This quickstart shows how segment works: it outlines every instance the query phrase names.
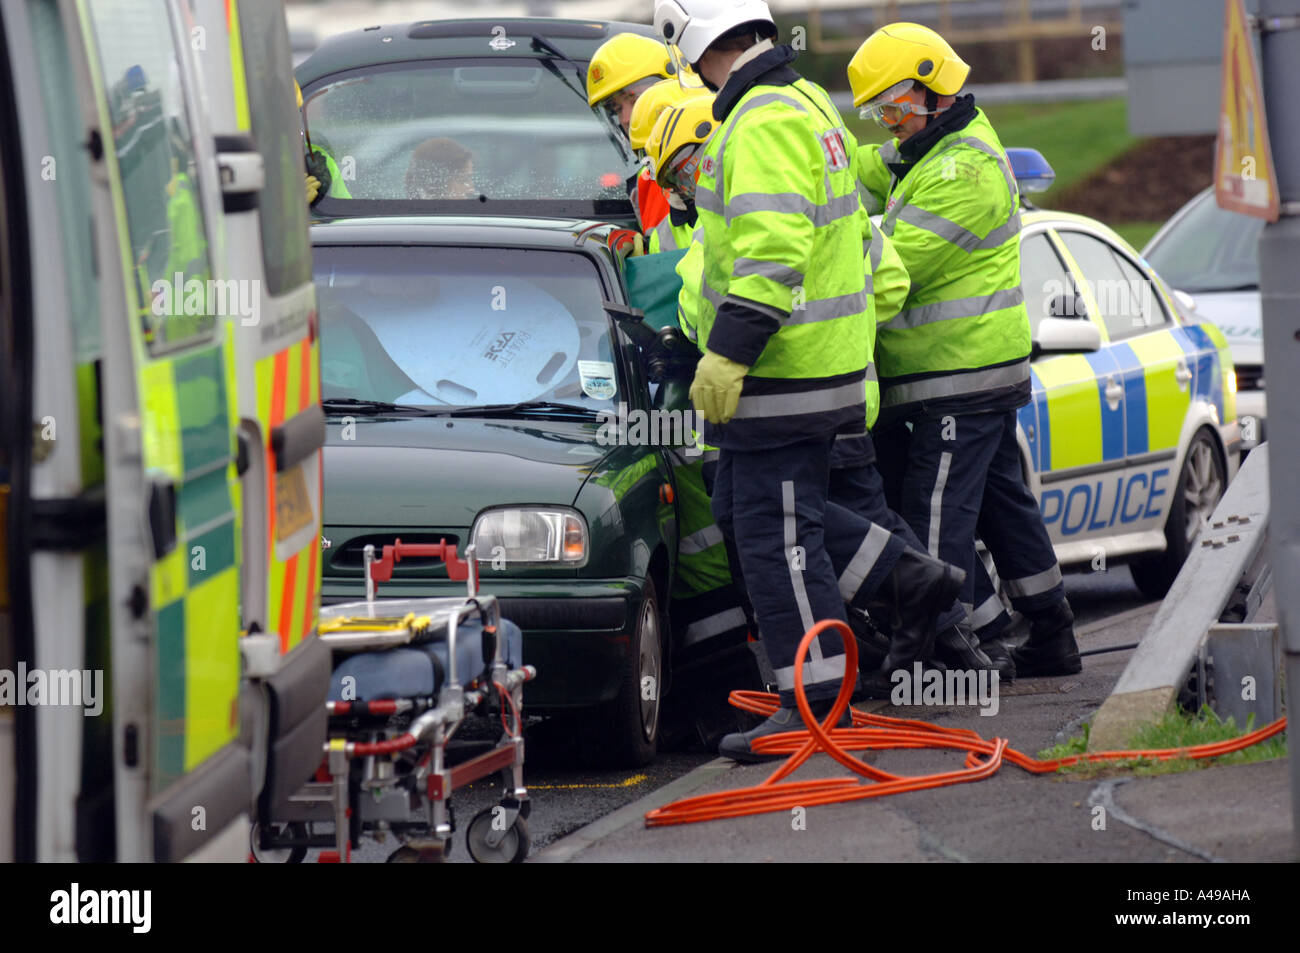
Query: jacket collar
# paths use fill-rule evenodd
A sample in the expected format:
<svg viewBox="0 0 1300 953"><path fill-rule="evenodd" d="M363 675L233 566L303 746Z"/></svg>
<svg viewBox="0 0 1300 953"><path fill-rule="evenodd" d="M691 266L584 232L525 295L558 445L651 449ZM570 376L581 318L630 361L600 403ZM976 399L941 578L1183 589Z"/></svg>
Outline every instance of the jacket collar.
<svg viewBox="0 0 1300 953"><path fill-rule="evenodd" d="M966 127L976 116L976 109L973 95L968 94L957 98L953 104L925 128L900 145L898 151L901 162L888 164L889 171L901 179L910 168L922 159L941 139Z"/></svg>
<svg viewBox="0 0 1300 953"><path fill-rule="evenodd" d="M676 227L680 227L683 225L695 225L697 220L696 204L692 201L688 201L685 208L679 209L670 205L669 216L671 226Z"/></svg>
<svg viewBox="0 0 1300 953"><path fill-rule="evenodd" d="M718 93L713 108L714 119L721 121L727 117L742 96L752 87L758 85L790 85L802 77L788 65L799 55L791 46L781 45L760 55L730 75L725 84Z"/></svg>

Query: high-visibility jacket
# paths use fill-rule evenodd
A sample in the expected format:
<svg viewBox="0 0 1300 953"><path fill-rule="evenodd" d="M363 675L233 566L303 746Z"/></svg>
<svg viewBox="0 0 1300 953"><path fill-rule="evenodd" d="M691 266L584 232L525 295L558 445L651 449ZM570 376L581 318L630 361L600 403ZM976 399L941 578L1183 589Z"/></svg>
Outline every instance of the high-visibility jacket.
<svg viewBox="0 0 1300 953"><path fill-rule="evenodd" d="M341 198L350 199L351 196L343 177L335 160L327 150L316 145L312 145L312 151L320 156L325 162L330 178L329 188L325 194L332 198Z"/></svg>
<svg viewBox="0 0 1300 953"><path fill-rule="evenodd" d="M662 252L684 249L688 247L696 227L694 224L673 225L671 213L663 218L655 227L650 230L647 245L647 253L652 254Z"/></svg>
<svg viewBox="0 0 1300 953"><path fill-rule="evenodd" d="M901 415L925 402L927 411L958 412L1021 406L1029 397L1030 329L1020 284L1018 191L1006 154L983 112L960 99L953 115L931 147L917 158L896 141L860 150L858 172L865 187L885 209L881 229L890 237L910 275L911 289L903 309L879 334L876 351L884 409Z"/></svg>
<svg viewBox="0 0 1300 953"><path fill-rule="evenodd" d="M695 197L703 238L703 278L697 332L709 350L750 367L733 420L725 425L705 424L708 443L733 450L771 447L842 432L861 432L865 418L864 387L869 359L866 325L867 297L861 242L866 230L853 167L856 144L825 91L787 67L796 54L787 46L759 55L732 76L713 107L722 124L706 146Z"/></svg>
<svg viewBox="0 0 1300 953"><path fill-rule="evenodd" d="M889 322L900 310L909 293L910 281L905 265L889 238L868 218L869 234L863 241L864 269L873 290L869 300L868 349L873 352L878 326ZM682 285L678 300L678 324L688 338L698 344L697 321L700 306L703 258L702 233L698 229L676 269ZM879 386L874 375L868 373L865 390L867 429L875 425L880 406Z"/></svg>
<svg viewBox="0 0 1300 953"><path fill-rule="evenodd" d="M910 288L910 279L907 269L892 242L877 226L868 219L870 234L864 241L865 270L871 281L872 293L869 304L871 319L868 323L869 349L874 355L876 339L880 327L895 317L906 301ZM873 427L878 417L880 405L880 388L875 376L869 373L866 387L867 429Z"/></svg>

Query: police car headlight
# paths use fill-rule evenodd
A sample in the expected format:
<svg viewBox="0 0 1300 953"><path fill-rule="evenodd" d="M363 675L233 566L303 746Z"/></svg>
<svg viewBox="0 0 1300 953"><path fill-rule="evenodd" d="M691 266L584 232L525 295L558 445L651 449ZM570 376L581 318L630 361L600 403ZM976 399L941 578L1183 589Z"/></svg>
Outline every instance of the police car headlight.
<svg viewBox="0 0 1300 953"><path fill-rule="evenodd" d="M552 564L575 568L585 565L588 552L588 531L584 520L578 512L562 508L513 507L488 510L478 516L472 528L471 541L480 562L501 562L507 565L527 565Z"/></svg>

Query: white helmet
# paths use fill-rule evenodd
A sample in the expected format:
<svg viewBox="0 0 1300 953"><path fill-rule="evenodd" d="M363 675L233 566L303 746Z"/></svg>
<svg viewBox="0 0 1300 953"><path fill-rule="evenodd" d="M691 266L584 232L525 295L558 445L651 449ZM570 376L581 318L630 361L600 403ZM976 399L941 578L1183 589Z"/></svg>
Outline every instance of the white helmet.
<svg viewBox="0 0 1300 953"><path fill-rule="evenodd" d="M767 21L775 34L775 25L768 4L762 0L657 0L653 20L655 30L666 43L675 44L689 63L696 64L711 44L730 29L750 21Z"/></svg>

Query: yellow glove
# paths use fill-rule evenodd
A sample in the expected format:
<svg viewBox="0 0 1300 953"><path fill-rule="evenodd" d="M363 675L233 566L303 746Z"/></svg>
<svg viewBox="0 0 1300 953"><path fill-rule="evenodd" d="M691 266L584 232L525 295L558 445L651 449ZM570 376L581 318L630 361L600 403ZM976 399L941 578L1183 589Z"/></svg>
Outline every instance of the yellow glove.
<svg viewBox="0 0 1300 953"><path fill-rule="evenodd" d="M726 358L707 349L698 364L690 390L690 398L696 409L709 423L728 423L735 414L745 378L749 367Z"/></svg>
<svg viewBox="0 0 1300 953"><path fill-rule="evenodd" d="M320 181L313 175L307 174L305 179L306 191L306 196L308 204L315 202L321 185Z"/></svg>

